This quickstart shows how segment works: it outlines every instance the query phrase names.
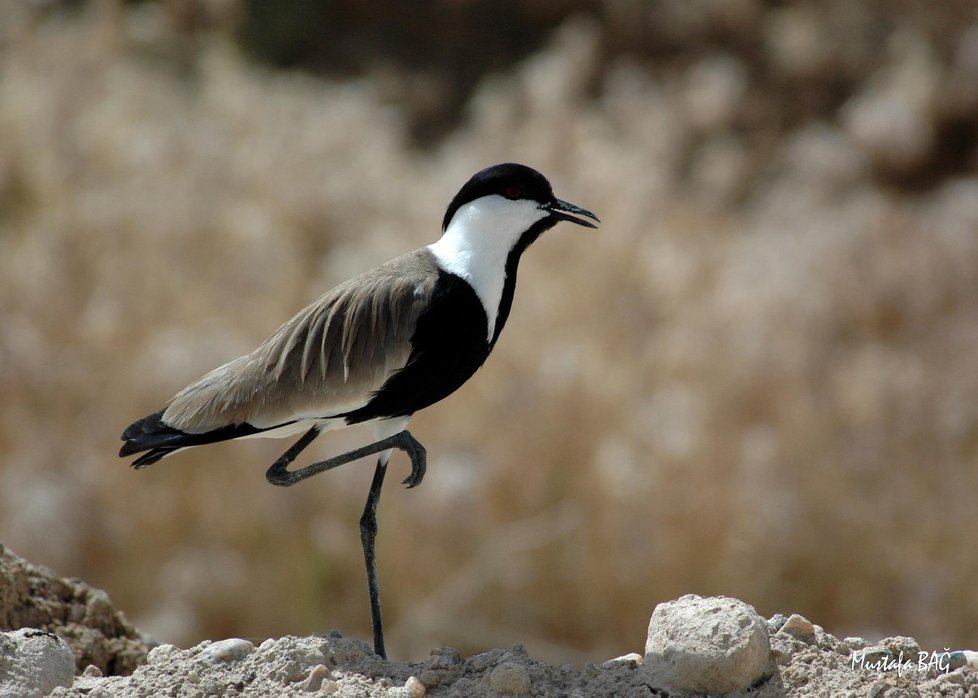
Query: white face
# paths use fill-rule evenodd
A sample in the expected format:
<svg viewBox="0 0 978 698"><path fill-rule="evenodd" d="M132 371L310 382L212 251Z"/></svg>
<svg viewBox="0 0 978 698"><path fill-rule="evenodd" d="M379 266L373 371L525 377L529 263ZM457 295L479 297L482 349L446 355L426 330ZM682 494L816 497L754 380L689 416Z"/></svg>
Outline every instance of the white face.
<svg viewBox="0 0 978 698"><path fill-rule="evenodd" d="M459 208L446 229L445 235L450 234L454 229L461 228L465 230L467 235L485 235L506 248L507 254L519 238L532 224L548 215L547 211L541 208L538 202L526 199L513 200L494 194L477 199Z"/></svg>
<svg viewBox="0 0 978 698"><path fill-rule="evenodd" d="M475 200L459 208L442 237L427 248L434 254L442 268L466 280L474 289L482 302L488 317L488 338L492 338L505 279L505 264L510 252L523 234L535 223L549 215L548 211L541 208L538 202L525 199L513 200L497 195L490 195Z"/></svg>

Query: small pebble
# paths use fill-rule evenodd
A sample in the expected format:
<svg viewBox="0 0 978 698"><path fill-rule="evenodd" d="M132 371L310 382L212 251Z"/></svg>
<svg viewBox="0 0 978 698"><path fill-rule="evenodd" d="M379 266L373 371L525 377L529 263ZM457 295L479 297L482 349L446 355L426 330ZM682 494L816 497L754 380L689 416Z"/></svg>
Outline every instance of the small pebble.
<svg viewBox="0 0 978 698"><path fill-rule="evenodd" d="M179 651L179 648L171 644L162 644L150 650L147 656L147 664L153 665L162 663L166 661Z"/></svg>
<svg viewBox="0 0 978 698"><path fill-rule="evenodd" d="M644 657L637 653L630 653L606 661L602 664L602 668L609 669L621 664L629 664L634 667L642 664Z"/></svg>
<svg viewBox="0 0 978 698"><path fill-rule="evenodd" d="M315 692L319 690L326 679L333 678L330 671L324 664L316 664L310 671L304 686L305 690L309 692Z"/></svg>
<svg viewBox="0 0 978 698"><path fill-rule="evenodd" d="M798 614L792 614L785 622L778 632L790 635L796 639L807 644L812 644L815 640L815 629L813 624L804 617Z"/></svg>
<svg viewBox="0 0 978 698"><path fill-rule="evenodd" d="M525 666L512 662L503 662L492 671L489 681L490 688L497 693L508 695L516 695L530 693L530 680L528 672Z"/></svg>
<svg viewBox="0 0 978 698"><path fill-rule="evenodd" d="M421 693L416 693L413 688L407 685L390 688L387 691L386 698L421 698L425 695L423 686L421 686L419 681L418 685L421 687Z"/></svg>
<svg viewBox="0 0 978 698"><path fill-rule="evenodd" d="M201 653L204 658L212 662L217 662L234 661L242 659L250 654L255 650L255 646L249 641L238 638L231 638L212 643L203 649Z"/></svg>
<svg viewBox="0 0 978 698"><path fill-rule="evenodd" d="M405 684L405 688L409 691L411 698L424 698L427 689L417 676L410 676Z"/></svg>
<svg viewBox="0 0 978 698"><path fill-rule="evenodd" d="M845 638L841 642L841 648L850 652L864 649L870 645L869 641L864 638L855 636L850 636Z"/></svg>

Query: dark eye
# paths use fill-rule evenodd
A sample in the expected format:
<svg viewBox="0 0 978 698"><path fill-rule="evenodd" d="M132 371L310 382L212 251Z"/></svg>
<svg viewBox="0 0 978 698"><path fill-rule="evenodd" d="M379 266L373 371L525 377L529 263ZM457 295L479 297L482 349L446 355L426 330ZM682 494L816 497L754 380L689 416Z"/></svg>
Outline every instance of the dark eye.
<svg viewBox="0 0 978 698"><path fill-rule="evenodd" d="M523 188L517 185L510 185L506 187L504 194L506 198L511 200L515 200L520 199L524 197L524 192Z"/></svg>

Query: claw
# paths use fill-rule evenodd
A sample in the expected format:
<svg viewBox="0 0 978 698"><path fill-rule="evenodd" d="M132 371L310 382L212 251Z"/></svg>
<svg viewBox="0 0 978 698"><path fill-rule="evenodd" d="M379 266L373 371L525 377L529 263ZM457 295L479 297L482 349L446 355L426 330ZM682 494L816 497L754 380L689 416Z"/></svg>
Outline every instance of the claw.
<svg viewBox="0 0 978 698"><path fill-rule="evenodd" d="M421 484L426 472L426 451L423 446L408 434L407 437L408 442L405 449L411 460L412 469L410 473L402 482L408 489L413 488Z"/></svg>

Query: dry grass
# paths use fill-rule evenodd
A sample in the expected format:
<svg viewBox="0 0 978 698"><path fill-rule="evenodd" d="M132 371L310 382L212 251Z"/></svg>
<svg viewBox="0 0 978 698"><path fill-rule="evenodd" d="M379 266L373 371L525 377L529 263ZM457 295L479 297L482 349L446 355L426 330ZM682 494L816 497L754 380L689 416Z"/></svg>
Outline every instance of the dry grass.
<svg viewBox="0 0 978 698"><path fill-rule="evenodd" d="M393 655L418 657L439 644L473 650L524 642L538 657L597 659L639 649L654 604L687 592L740 596L764 613L801 611L835 633L905 633L932 647L976 645L974 502L978 481L978 172L973 154L955 173L935 173L922 188L893 187L908 159L919 166L933 115L976 62L965 41L940 53L908 27L857 95L823 120L792 125L761 148L735 125L754 76L728 55L709 56L663 75L623 58L606 67L596 96L590 84L600 59L597 26L581 19L565 26L543 53L480 86L465 124L431 152L412 149L397 107L382 102L368 80L334 83L260 71L218 38L206 43L190 70L181 71L152 49L168 39L166 26L146 4L124 14L116 31L91 18L8 23L0 49L0 537L19 554L105 588L130 617L163 640L185 643L228 635L259 637L329 630L369 634L356 524L372 468L353 466L284 492L267 486L261 474L287 443L251 441L188 452L137 475L115 456L120 430L215 364L249 350L295 310L337 281L434 238L444 205L470 173L494 161L520 160L549 174L559 195L600 213L601 231L557 228L527 253L511 321L487 366L459 394L415 418L413 429L432 456L425 486L407 493L392 483L381 506L380 568ZM888 128L894 111L919 117L899 132ZM356 439L336 435L328 445L337 451Z"/></svg>

